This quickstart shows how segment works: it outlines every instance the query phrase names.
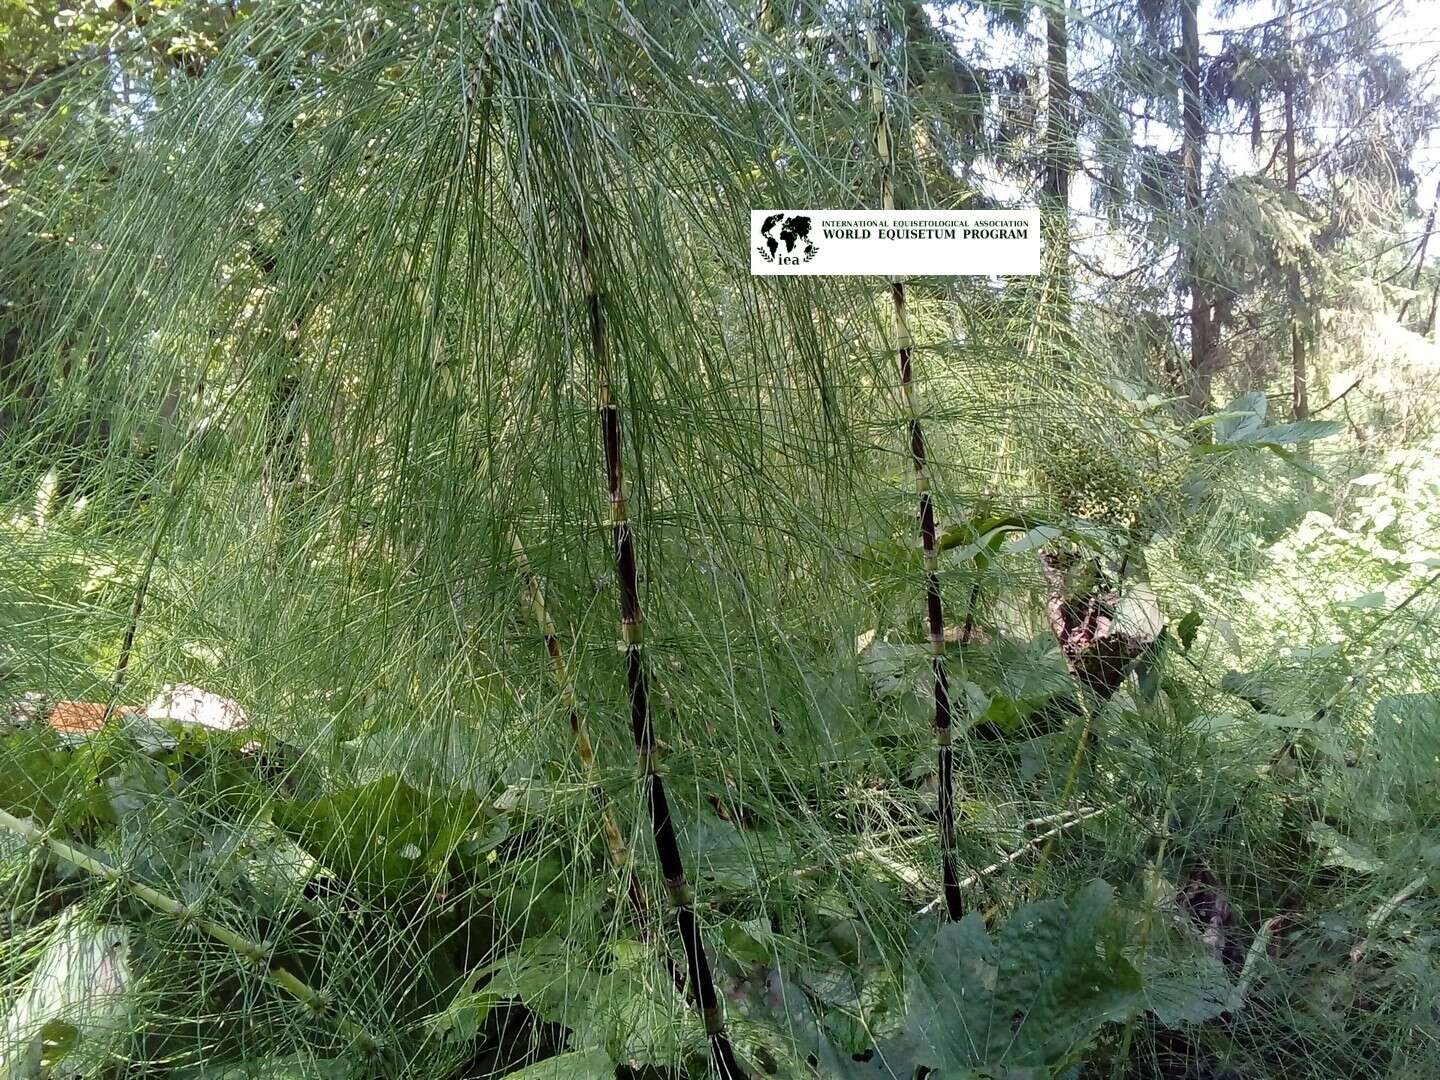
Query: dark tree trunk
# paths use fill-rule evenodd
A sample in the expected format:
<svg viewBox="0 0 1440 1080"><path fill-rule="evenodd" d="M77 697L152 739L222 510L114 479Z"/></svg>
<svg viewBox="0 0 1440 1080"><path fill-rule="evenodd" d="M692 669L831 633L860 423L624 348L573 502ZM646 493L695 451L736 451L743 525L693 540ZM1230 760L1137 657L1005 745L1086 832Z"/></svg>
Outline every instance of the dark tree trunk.
<svg viewBox="0 0 1440 1080"><path fill-rule="evenodd" d="M1195 416L1207 411L1210 405L1214 346L1208 296L1197 251L1203 220L1202 160L1205 132L1201 95L1197 0L1180 0L1181 37L1181 97L1183 126L1181 156L1183 176L1184 220L1185 231L1181 254L1190 301L1190 361L1185 390L1188 407Z"/></svg>
<svg viewBox="0 0 1440 1080"><path fill-rule="evenodd" d="M1427 214L1424 228L1417 250L1415 267L1411 277L1410 286L1412 291L1417 291L1430 238L1435 228L1437 210L1440 206L1440 182L1437 182L1431 208ZM1396 320L1403 325L1413 297L1407 297L1402 303ZM1431 328L1428 321L1421 329L1421 334L1429 334Z"/></svg>
<svg viewBox="0 0 1440 1080"><path fill-rule="evenodd" d="M1070 181L1074 168L1075 153L1073 129L1073 110L1068 61L1068 0L1053 0L1046 13L1047 37L1047 104L1042 199L1046 229L1047 258L1053 287L1052 301L1060 326L1068 329L1070 317L1069 275L1070 239L1068 218Z"/></svg>
<svg viewBox="0 0 1440 1080"><path fill-rule="evenodd" d="M1306 343L1300 324L1299 309L1302 297L1299 269L1292 268L1289 273L1289 288L1292 365L1292 415L1295 420L1302 421L1309 417L1308 381ZM1285 15L1285 28L1287 55L1283 102L1284 108L1286 179L1287 190L1293 193L1297 191L1297 165L1295 103L1295 84L1296 80L1293 32L1293 0L1288 0Z"/></svg>

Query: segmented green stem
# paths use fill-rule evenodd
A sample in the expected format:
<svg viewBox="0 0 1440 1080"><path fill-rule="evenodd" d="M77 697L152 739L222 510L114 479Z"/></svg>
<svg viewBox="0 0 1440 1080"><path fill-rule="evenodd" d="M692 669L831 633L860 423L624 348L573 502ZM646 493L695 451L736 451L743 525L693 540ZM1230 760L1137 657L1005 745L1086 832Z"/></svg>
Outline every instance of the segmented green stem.
<svg viewBox="0 0 1440 1080"><path fill-rule="evenodd" d="M592 358L596 372L598 408L601 426L619 598L621 645L625 655L633 739L646 789L657 856L686 957L689 984L709 1038L712 1062L723 1080L743 1080L745 1074L736 1060L725 1026L723 1005L717 994L682 861L675 828L659 767L644 652L643 618L639 599L637 555L624 480L621 415L615 392L603 293L595 271L588 230L582 221L580 236L580 266L586 293Z"/></svg>
<svg viewBox="0 0 1440 1080"><path fill-rule="evenodd" d="M582 766L600 811L602 826L612 864L626 881L629 900L642 927L648 910L646 897L630 867L628 851L605 792L599 780L595 754L575 693L564 651L546 602L543 582L534 572L518 534L512 534L512 546L515 560L525 582L528 602L539 626L549 656L551 676L561 696Z"/></svg>
<svg viewBox="0 0 1440 1080"><path fill-rule="evenodd" d="M0 826L16 835L46 848L55 855L92 875L118 884L137 899L154 909L192 926L228 947L244 960L263 969L266 978L299 1000L317 1015L329 1014L332 1003L328 997L286 969L267 961L268 950L261 945L212 920L197 915L187 905L131 877L108 863L48 834L31 820L18 818L0 809ZM346 1018L336 1017L337 1027L366 1054L378 1052L380 1042Z"/></svg>
<svg viewBox="0 0 1440 1080"><path fill-rule="evenodd" d="M160 519L154 526L137 581L113 677L107 716L116 708L123 690L160 549L171 525L176 517L188 477L184 471L190 462L187 451L181 451L166 496L166 502Z"/></svg>
<svg viewBox="0 0 1440 1080"><path fill-rule="evenodd" d="M943 894L948 917L956 921L964 915L964 908L955 855L952 711L946 668L946 642L938 567L937 530L924 435L914 391L912 356L913 342L908 325L905 284L896 279L891 284L900 389L907 416L926 579L927 620L932 657L934 696L933 722L938 762L938 810ZM880 165L882 207L886 212L896 210L893 148L883 83L878 33L872 28L866 31L875 146Z"/></svg>

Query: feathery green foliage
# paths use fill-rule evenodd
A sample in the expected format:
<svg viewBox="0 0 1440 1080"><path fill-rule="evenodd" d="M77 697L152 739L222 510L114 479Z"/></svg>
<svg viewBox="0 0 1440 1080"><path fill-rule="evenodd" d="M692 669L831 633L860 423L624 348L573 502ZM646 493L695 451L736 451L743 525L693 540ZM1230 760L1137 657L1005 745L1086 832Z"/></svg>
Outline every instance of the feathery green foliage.
<svg viewBox="0 0 1440 1080"><path fill-rule="evenodd" d="M1176 5L972 4L791 4L262 2L107 9L61 40L65 72L26 80L0 131L0 813L0 1076L703 1076L730 1051L752 1076L1372 1076L1434 1073L1434 843L1436 448L1420 393L1434 350L1391 315L1408 187L1392 170L1321 170L1297 192L1208 158L1199 249L1169 152L1134 117L1179 128ZM916 208L1046 204L1052 238L1056 168L1091 172L1105 239L1075 229L1073 259L1035 281L913 280L903 287L914 397L898 401L889 282L748 276L752 207L869 207L877 195L870 27L896 199ZM1300 267L1314 377L1366 382L1333 408L1289 416L1286 378L1238 328L1284 293ZM1246 362L1212 372L1218 398L1196 411L1183 358L1184 250L1228 308L1216 333ZM915 602L929 554L943 617L956 795L935 758L933 636ZM1074 112L1049 108L1042 11L1068 18ZM1366 161L1410 152L1427 110L1397 71L1381 102L1395 141ZM934 553L917 546L910 419L923 417ZM1206 122L1270 91L1234 72ZM624 419L624 491L605 452L607 413ZM974 899L962 921L934 919L946 883ZM633 672L642 602L647 701L638 722ZM675 837L656 858L658 776Z"/></svg>

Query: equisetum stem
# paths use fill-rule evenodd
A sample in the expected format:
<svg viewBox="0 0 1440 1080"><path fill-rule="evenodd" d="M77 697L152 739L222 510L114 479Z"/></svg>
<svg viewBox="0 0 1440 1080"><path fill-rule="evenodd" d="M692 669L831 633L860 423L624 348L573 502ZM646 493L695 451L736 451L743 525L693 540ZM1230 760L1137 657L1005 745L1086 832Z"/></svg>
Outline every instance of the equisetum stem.
<svg viewBox="0 0 1440 1080"><path fill-rule="evenodd" d="M587 298L590 345L596 373L598 408L602 435L619 599L621 647L625 655L632 735L648 799L654 841L667 893L685 952L689 982L709 1040L712 1061L722 1080L744 1080L745 1074L736 1059L725 1026L724 1008L716 990L680 853L676 832L658 763L644 652L643 620L638 591L638 563L624 480L621 415L615 392L603 293L595 271L587 223L582 219L580 230L580 267Z"/></svg>
<svg viewBox="0 0 1440 1080"><path fill-rule="evenodd" d="M561 696L582 766L599 809L610 860L617 871L627 883L629 901L642 928L645 924L648 907L645 895L630 867L627 848L598 775L594 749L578 704L565 655L546 601L543 582L534 572L518 534L512 534L512 546L515 560L525 582L529 604L538 624L549 656L551 676Z"/></svg>
<svg viewBox="0 0 1440 1080"><path fill-rule="evenodd" d="M48 834L31 820L18 818L0 809L0 826L20 837L42 846L58 857L97 877L113 882L153 909L187 923L229 948L248 963L263 967L266 978L293 996L318 1015L328 1013L331 1004L328 997L286 969L267 961L268 950L261 945L212 920L196 915L191 908L154 888L136 880L108 863ZM337 1016L337 1027L367 1055L377 1052L380 1045L376 1039L347 1019Z"/></svg>
<svg viewBox="0 0 1440 1080"><path fill-rule="evenodd" d="M108 709L111 713L117 706L127 678L129 666L160 549L177 514L179 504L186 487L183 471L189 463L187 452L181 451L166 496L167 502L160 519L154 526L137 582L112 681L112 687Z"/></svg>
<svg viewBox="0 0 1440 1080"><path fill-rule="evenodd" d="M952 708L948 688L943 610L938 569L937 531L924 436L914 392L911 336L908 326L905 285L897 279L891 283L900 389L907 416L926 579L927 618L934 680L934 732L937 749L939 836L942 866L942 891L948 917L955 921L963 917L964 907L955 856ZM881 56L877 31L867 29L870 86L874 123L874 141L881 168L881 205L886 212L895 210L894 159L881 70Z"/></svg>

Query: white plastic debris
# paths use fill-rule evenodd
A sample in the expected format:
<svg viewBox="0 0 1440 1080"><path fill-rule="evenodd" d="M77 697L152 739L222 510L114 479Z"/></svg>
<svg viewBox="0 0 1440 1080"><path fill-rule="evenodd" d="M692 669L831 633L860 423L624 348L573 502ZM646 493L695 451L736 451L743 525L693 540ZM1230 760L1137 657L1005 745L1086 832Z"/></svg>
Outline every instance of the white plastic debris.
<svg viewBox="0 0 1440 1080"><path fill-rule="evenodd" d="M145 716L151 720L205 728L227 732L242 730L249 726L248 716L237 702L190 684L165 685L159 695L146 707Z"/></svg>

